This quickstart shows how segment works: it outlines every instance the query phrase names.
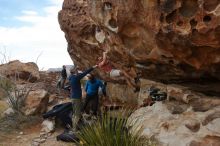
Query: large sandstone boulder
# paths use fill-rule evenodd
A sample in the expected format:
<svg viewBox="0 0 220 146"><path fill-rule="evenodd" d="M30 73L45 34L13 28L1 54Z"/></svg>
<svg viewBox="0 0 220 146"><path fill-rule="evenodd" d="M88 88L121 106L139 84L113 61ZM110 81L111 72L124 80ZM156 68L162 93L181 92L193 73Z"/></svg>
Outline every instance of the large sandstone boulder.
<svg viewBox="0 0 220 146"><path fill-rule="evenodd" d="M181 109L177 109L183 107L184 111L186 106L190 106L196 111L201 111L203 112L220 105L220 102L219 97L213 97L207 96L203 94L194 91L193 92L191 88L174 84L171 84L169 85L153 81L144 79L142 79L141 82L141 89L138 96L138 104L141 105L142 105L145 99L149 98L149 92L148 90L152 87L154 87L160 89L160 91L166 92L167 94L167 100L169 101L168 105L168 109L169 109L175 113L176 112L182 111Z"/></svg>
<svg viewBox="0 0 220 146"><path fill-rule="evenodd" d="M11 78L15 80L22 80L32 82L34 82L40 78L39 69L37 65L35 63L31 62L27 63L23 63L17 60L9 62L10 63L0 65L0 74L1 74L9 78Z"/></svg>
<svg viewBox="0 0 220 146"><path fill-rule="evenodd" d="M220 144L220 137L216 136L206 136L206 137L199 141L194 141L189 145L192 146L219 146Z"/></svg>
<svg viewBox="0 0 220 146"><path fill-rule="evenodd" d="M134 93L132 88L126 85L117 84L109 83L108 82L106 89L108 97L113 101L118 102L123 104L123 103L131 105L137 105L138 93Z"/></svg>
<svg viewBox="0 0 220 146"><path fill-rule="evenodd" d="M209 78L220 79L220 14L220 0L125 0L64 0L62 9L59 13L59 21L61 29L64 31L68 44L68 51L75 64L85 68L94 65L97 61L96 59L101 56L103 51L109 50L108 56L115 68L127 71L130 68L134 68L137 72L141 72L143 78L148 78L157 79L170 82L176 80L178 81L188 79L198 79L202 77ZM101 70L99 73L104 79L109 79Z"/></svg>
<svg viewBox="0 0 220 146"><path fill-rule="evenodd" d="M49 95L48 92L43 89L37 89L39 90L30 91L30 92L25 101L25 103L23 109L22 109L24 114L26 115L30 115L41 114L45 112L46 112L49 99Z"/></svg>
<svg viewBox="0 0 220 146"><path fill-rule="evenodd" d="M205 119L210 116L210 114L218 113L220 109L220 106L214 108L206 112L194 112L190 108L181 114L172 114L168 109L166 105L161 102L159 102L150 107L145 107L140 109L136 111L130 116L129 120L130 124L134 126L133 131L138 129L143 128L142 135L148 137L155 137L162 146L200 146L205 143L210 144L215 144L216 146L219 141L220 135L219 124L220 116L219 114L215 114L214 118L207 123L203 125Z"/></svg>

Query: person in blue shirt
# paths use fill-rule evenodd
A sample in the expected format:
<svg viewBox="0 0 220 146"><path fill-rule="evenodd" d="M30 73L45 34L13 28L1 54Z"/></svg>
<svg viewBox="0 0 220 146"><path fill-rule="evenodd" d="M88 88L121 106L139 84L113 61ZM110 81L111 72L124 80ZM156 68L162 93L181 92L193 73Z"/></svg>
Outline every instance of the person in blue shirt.
<svg viewBox="0 0 220 146"><path fill-rule="evenodd" d="M92 111L95 116L97 116L97 114L99 103L99 98L98 91L99 93L99 88L101 88L104 96L106 96L105 86L103 84L101 80L94 78L96 77L92 74L88 74L88 76L87 76L89 80L87 81L85 86L86 96L85 102L83 107L82 110L84 112L88 104L91 102L93 103L92 107Z"/></svg>
<svg viewBox="0 0 220 146"><path fill-rule="evenodd" d="M76 132L77 128L77 125L81 117L81 105L82 92L80 80L97 67L97 65L94 66L86 70L82 73L78 73L78 68L76 67L70 70L71 74L69 78L69 80L71 88L71 96L73 109L72 122L72 128L73 132Z"/></svg>

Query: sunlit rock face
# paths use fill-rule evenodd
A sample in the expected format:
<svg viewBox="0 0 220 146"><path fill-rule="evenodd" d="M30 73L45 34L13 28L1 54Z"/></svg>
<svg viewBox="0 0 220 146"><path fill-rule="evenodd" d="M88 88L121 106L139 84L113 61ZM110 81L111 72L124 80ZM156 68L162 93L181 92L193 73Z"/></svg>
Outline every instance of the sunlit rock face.
<svg viewBox="0 0 220 146"><path fill-rule="evenodd" d="M39 69L37 65L33 62L23 63L18 60L13 60L15 61L11 61L5 64L1 64L0 67L0 75L7 77L11 79L12 79L18 83L21 82L35 82L40 79Z"/></svg>
<svg viewBox="0 0 220 146"><path fill-rule="evenodd" d="M189 108L181 114L172 113L169 109L168 105L161 102L157 102L152 106L141 108L134 112L129 118L129 124L134 127L132 133L133 133L142 127L141 135L148 138L153 137L158 141L158 146L219 146L220 142L220 123L219 125L220 120L220 116L219 112L220 108L219 106L212 108L205 112L196 112Z"/></svg>
<svg viewBox="0 0 220 146"><path fill-rule="evenodd" d="M115 68L126 70L132 67L138 72L141 72L143 78L151 78L165 81L191 79L196 79L202 77L220 79L220 1L218 0L64 0L63 7L58 16L61 29L64 31L66 39L68 43L68 51L74 63L83 68L89 67L97 62L97 58L101 56L103 51L109 50L108 56ZM108 77L100 70L99 75L108 80Z"/></svg>

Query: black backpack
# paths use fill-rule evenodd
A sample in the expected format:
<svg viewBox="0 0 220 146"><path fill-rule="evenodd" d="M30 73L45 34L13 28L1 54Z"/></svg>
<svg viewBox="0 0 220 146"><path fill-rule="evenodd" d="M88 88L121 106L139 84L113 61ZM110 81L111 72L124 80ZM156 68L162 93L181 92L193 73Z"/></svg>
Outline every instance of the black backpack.
<svg viewBox="0 0 220 146"><path fill-rule="evenodd" d="M59 120L60 120L63 125L65 128L69 128L72 127L72 119L71 121L72 115L72 111L73 113L72 107L72 103L70 102L66 103L65 103L57 105L52 108L53 109L47 112L48 113L43 114L43 118L45 119L54 117Z"/></svg>
<svg viewBox="0 0 220 146"><path fill-rule="evenodd" d="M79 138L77 138L77 136L73 133L69 133L68 131L64 131L64 132L56 137L58 142L60 139L61 141L68 142L79 142Z"/></svg>

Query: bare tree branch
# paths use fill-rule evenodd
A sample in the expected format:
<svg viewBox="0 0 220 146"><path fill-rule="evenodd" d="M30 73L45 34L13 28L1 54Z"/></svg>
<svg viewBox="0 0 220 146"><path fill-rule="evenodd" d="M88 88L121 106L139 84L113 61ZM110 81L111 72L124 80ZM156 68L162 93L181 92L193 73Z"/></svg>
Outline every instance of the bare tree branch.
<svg viewBox="0 0 220 146"><path fill-rule="evenodd" d="M43 53L43 51L41 51L39 55L38 55L36 60L35 62L37 65L38 60Z"/></svg>
<svg viewBox="0 0 220 146"><path fill-rule="evenodd" d="M2 59L1 60L1 64L5 64L9 62L10 58L6 56L7 52L5 46L4 47L4 52L0 51L0 55L4 58Z"/></svg>

